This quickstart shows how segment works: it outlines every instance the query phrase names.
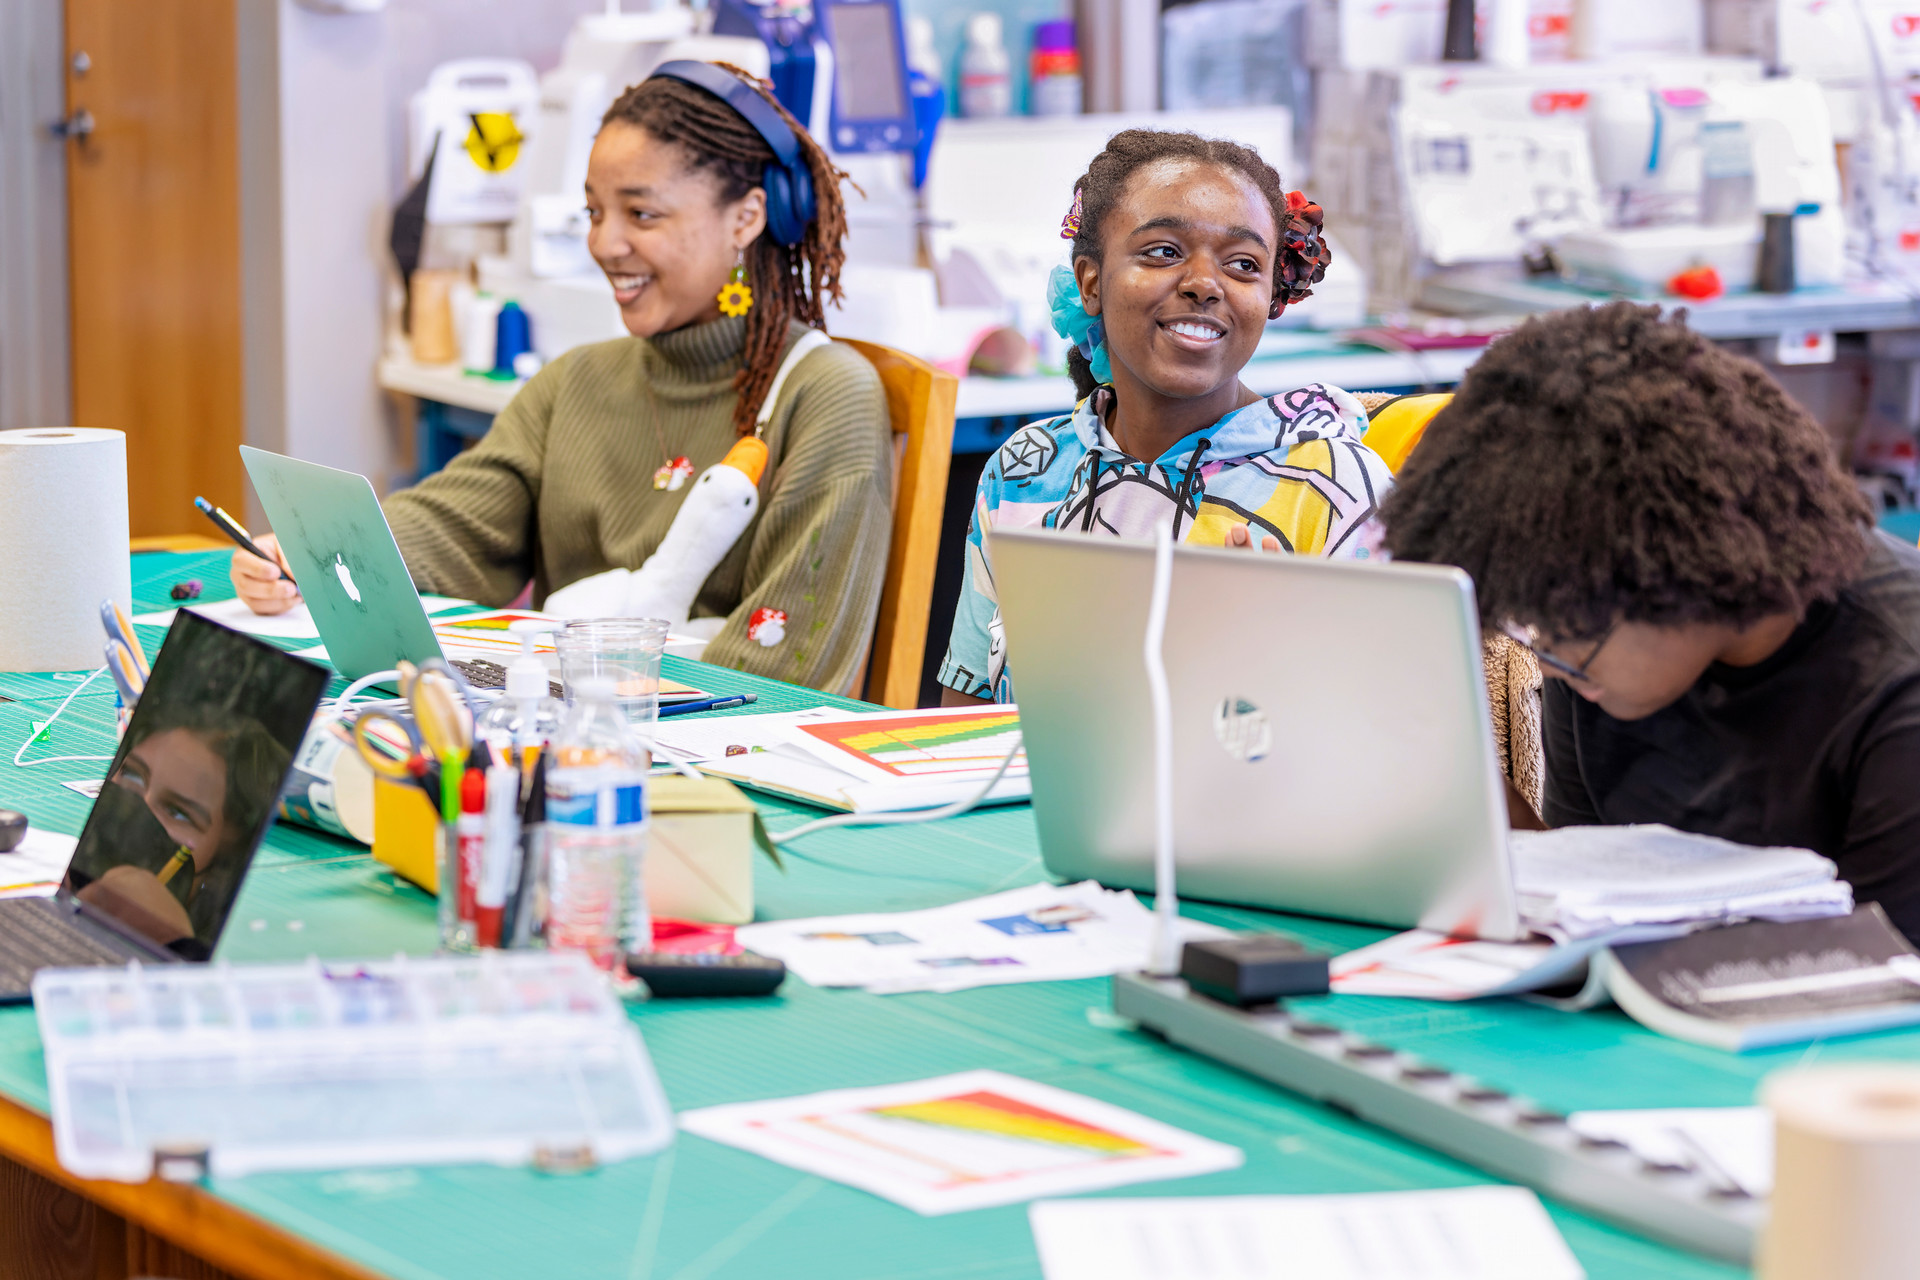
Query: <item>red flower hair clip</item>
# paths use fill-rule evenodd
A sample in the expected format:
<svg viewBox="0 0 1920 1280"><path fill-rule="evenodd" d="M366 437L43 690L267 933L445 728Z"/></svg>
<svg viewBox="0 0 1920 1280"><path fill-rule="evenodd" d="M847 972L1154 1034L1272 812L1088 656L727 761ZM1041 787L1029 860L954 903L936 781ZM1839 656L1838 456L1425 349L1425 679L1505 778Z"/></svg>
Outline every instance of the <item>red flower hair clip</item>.
<svg viewBox="0 0 1920 1280"><path fill-rule="evenodd" d="M1279 282L1272 315L1277 316L1285 306L1303 301L1312 295L1312 286L1323 279L1333 257L1323 235L1324 211L1299 191L1288 191L1286 195L1287 216L1281 231L1281 248L1278 274Z"/></svg>

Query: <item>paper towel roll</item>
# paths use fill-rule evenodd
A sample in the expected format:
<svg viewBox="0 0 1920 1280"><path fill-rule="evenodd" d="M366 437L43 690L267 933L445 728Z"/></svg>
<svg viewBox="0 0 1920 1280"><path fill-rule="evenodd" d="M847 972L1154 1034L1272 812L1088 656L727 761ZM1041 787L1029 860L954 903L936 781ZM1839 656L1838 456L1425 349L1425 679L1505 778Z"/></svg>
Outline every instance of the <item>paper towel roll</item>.
<svg viewBox="0 0 1920 1280"><path fill-rule="evenodd" d="M1775 1177L1770 1219L1757 1249L1757 1280L1909 1280L1920 1266L1920 1077L1920 1066L1885 1063L1816 1067L1786 1071L1767 1080L1761 1100L1772 1111L1776 1128Z"/></svg>
<svg viewBox="0 0 1920 1280"><path fill-rule="evenodd" d="M0 670L19 672L89 670L101 667L105 636L98 613L101 602L110 599L131 610L128 497L125 436L119 431L54 427L0 430Z"/></svg>

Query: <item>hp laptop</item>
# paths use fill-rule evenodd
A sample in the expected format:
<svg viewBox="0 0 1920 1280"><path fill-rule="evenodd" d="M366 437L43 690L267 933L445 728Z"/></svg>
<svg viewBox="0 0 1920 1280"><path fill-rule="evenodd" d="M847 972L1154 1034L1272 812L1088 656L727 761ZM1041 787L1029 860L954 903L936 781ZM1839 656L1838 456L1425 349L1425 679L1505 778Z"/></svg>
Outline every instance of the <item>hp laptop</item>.
<svg viewBox="0 0 1920 1280"><path fill-rule="evenodd" d="M1522 936L1506 849L1507 814L1486 699L1475 600L1466 574L1442 567L1345 562L1235 550L1177 547L1163 650L1172 700L1177 884L1181 895L1503 941ZM1031 773L1032 798L1046 866L1057 875L1151 890L1153 837L1152 714L1144 673L1143 643L1155 558L1148 543L1031 530L992 533L992 566Z"/></svg>
<svg viewBox="0 0 1920 1280"><path fill-rule="evenodd" d="M330 676L325 669L182 609L176 616L77 844L64 881L53 897L0 901L0 1003L27 1002L33 975L40 968L205 960L217 942L260 842L270 827L288 770Z"/></svg>

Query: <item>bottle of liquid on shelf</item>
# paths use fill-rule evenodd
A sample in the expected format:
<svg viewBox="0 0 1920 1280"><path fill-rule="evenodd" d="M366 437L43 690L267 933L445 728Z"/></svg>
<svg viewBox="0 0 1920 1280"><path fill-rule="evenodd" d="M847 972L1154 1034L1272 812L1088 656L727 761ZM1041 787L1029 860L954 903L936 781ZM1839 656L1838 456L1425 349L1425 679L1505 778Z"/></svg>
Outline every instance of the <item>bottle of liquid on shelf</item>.
<svg viewBox="0 0 1920 1280"><path fill-rule="evenodd" d="M909 86L917 138L914 154L914 182L916 190L924 186L931 152L946 105L945 89L931 21L923 17L914 16L907 19Z"/></svg>
<svg viewBox="0 0 1920 1280"><path fill-rule="evenodd" d="M563 719L548 755L546 782L546 944L550 949L583 951L618 982L624 978L624 953L651 949L651 926L643 876L649 833L646 750L631 731L615 699L616 685L612 677L596 676L577 681L576 701Z"/></svg>
<svg viewBox="0 0 1920 1280"><path fill-rule="evenodd" d="M1071 19L1043 21L1035 25L1028 112L1035 116L1060 116L1081 114L1083 107L1082 81L1080 59L1075 40L1075 25Z"/></svg>
<svg viewBox="0 0 1920 1280"><path fill-rule="evenodd" d="M967 23L967 40L961 56L959 102L961 115L970 118L996 118L1010 115L1012 107L1011 59L1005 47L1002 19L997 13L981 12L970 16Z"/></svg>

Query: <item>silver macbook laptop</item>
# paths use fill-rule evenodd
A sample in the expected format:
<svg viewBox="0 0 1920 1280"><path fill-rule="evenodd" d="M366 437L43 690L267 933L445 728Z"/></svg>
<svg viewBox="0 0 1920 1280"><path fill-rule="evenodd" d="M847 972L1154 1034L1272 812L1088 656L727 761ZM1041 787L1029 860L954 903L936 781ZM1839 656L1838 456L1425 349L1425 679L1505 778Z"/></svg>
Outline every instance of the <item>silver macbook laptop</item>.
<svg viewBox="0 0 1920 1280"><path fill-rule="evenodd" d="M392 668L401 658L418 663L443 654L370 481L366 477L242 445L243 461L325 646L330 664L349 680Z"/></svg>
<svg viewBox="0 0 1920 1280"><path fill-rule="evenodd" d="M1179 546L1175 549L1164 653L1172 697L1176 855L1181 895L1502 941L1522 936L1506 850L1507 816L1485 693L1476 605L1468 576L1443 567L1333 562L1315 558ZM991 534L993 574L1031 771L1032 797L1045 863L1055 875L1151 890L1153 842L1152 719L1142 649L1155 558L1149 544L1030 529Z"/></svg>

